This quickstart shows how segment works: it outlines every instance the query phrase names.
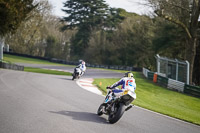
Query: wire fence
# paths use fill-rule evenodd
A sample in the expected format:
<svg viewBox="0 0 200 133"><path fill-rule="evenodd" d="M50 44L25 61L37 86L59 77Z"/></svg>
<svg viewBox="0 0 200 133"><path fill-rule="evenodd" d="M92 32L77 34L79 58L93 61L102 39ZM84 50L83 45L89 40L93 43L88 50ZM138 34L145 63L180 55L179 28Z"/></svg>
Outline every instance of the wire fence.
<svg viewBox="0 0 200 133"><path fill-rule="evenodd" d="M160 74L164 74L162 75L168 78L183 82L187 84L189 84L189 62L187 61L182 61L175 59L170 59L166 57L162 57L157 54L156 56L157 64L157 72Z"/></svg>

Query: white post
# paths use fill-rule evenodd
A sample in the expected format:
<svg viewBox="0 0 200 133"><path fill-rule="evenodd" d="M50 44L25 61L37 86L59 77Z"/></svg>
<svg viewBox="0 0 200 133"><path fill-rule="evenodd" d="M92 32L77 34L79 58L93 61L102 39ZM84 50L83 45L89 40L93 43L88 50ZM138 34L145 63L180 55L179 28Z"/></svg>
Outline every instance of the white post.
<svg viewBox="0 0 200 133"><path fill-rule="evenodd" d="M0 60L3 60L3 51L4 43L4 39L2 38L0 38Z"/></svg>
<svg viewBox="0 0 200 133"><path fill-rule="evenodd" d="M176 79L178 82L178 70L179 72L178 65L178 60L176 59L175 58L176 62Z"/></svg>
<svg viewBox="0 0 200 133"><path fill-rule="evenodd" d="M159 54L156 55L157 63L157 73L160 73L160 58Z"/></svg>
<svg viewBox="0 0 200 133"><path fill-rule="evenodd" d="M189 86L189 77L190 65L188 61L186 61L187 67L187 82L186 82Z"/></svg>

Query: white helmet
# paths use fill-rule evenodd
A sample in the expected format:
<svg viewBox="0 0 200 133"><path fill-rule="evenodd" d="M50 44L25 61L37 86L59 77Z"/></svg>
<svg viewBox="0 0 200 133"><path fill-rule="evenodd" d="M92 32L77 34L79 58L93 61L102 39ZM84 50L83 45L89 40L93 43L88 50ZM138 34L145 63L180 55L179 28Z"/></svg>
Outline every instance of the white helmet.
<svg viewBox="0 0 200 133"><path fill-rule="evenodd" d="M125 77L130 77L128 78L135 76L130 72L126 72L124 76Z"/></svg>

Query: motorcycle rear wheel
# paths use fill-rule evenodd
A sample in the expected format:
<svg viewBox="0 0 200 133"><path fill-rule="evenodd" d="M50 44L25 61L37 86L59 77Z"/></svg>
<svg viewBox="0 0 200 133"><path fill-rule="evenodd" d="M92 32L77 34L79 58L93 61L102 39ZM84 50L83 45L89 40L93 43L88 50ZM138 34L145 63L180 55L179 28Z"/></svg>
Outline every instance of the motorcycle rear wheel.
<svg viewBox="0 0 200 133"><path fill-rule="evenodd" d="M114 113L109 115L108 118L109 123L113 124L117 122L122 116L125 111L125 105L122 103L121 102L118 106L118 108L115 104L115 109Z"/></svg>

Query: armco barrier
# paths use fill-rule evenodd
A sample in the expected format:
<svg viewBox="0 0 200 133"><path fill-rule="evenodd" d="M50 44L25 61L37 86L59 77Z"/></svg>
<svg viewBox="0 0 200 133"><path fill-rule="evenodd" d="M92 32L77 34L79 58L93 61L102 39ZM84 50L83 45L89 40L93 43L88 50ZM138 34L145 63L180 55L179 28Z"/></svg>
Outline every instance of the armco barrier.
<svg viewBox="0 0 200 133"><path fill-rule="evenodd" d="M48 58L36 56L33 56L25 54L21 54L12 52L8 52L4 51L4 54L14 55L17 56L21 56L29 58L39 59L44 60L51 60Z"/></svg>
<svg viewBox="0 0 200 133"><path fill-rule="evenodd" d="M156 73L152 72L148 72L148 76L147 78L151 80L155 83L157 83L161 86L166 87L170 89L176 90L180 92L183 92L184 91L184 87L185 83L178 81L168 78L161 76Z"/></svg>
<svg viewBox="0 0 200 133"><path fill-rule="evenodd" d="M200 97L200 87L193 86L187 85L185 85L184 92L184 93L198 97Z"/></svg>
<svg viewBox="0 0 200 133"><path fill-rule="evenodd" d="M200 97L200 87L192 86L186 84L182 82L178 81L168 78L164 77L164 75L159 74L152 72L145 68L143 68L143 72L144 76L152 81L153 81L161 86L183 93L193 96L198 97Z"/></svg>
<svg viewBox="0 0 200 133"><path fill-rule="evenodd" d="M24 66L20 66L15 64L11 64L2 62L0 62L0 68L8 69L17 70L24 71Z"/></svg>
<svg viewBox="0 0 200 133"><path fill-rule="evenodd" d="M154 72L148 72L148 79L153 80L154 74Z"/></svg>
<svg viewBox="0 0 200 133"><path fill-rule="evenodd" d="M168 80L168 84L167 88L168 88L179 91L180 92L184 92L184 89L185 83L171 79Z"/></svg>
<svg viewBox="0 0 200 133"><path fill-rule="evenodd" d="M167 87L168 85L168 78L160 76L159 74L157 77L157 82L160 86Z"/></svg>
<svg viewBox="0 0 200 133"><path fill-rule="evenodd" d="M144 68L143 69L143 74L147 79L148 75L148 72L150 72L148 69Z"/></svg>

